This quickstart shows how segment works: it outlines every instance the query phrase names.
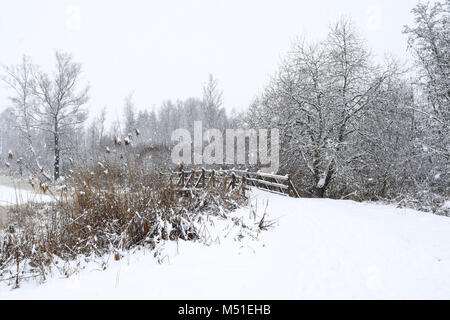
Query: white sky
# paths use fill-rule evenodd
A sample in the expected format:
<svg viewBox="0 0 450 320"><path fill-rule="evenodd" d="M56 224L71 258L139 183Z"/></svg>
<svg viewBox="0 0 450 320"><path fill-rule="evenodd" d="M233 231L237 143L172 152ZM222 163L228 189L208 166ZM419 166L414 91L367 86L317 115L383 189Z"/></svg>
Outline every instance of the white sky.
<svg viewBox="0 0 450 320"><path fill-rule="evenodd" d="M224 93L224 104L229 112L233 107L240 109L246 107L254 96L259 93L277 67L280 59L297 37L305 35L308 39L320 39L326 35L329 24L343 15L353 18L372 51L381 59L387 51L406 61L406 37L401 33L403 25L412 23L411 9L416 5L417 0L296 0L222 0L167 0L161 1L41 0L0 0L0 64L9 65L19 63L24 53L31 56L34 62L48 68L54 64L54 50L59 49L73 53L76 60L83 63L85 77L91 85L90 113L95 116L104 105L110 110L110 119L120 117L124 97L134 89L137 108L142 109L160 105L163 100L201 96L201 89L210 72L216 76ZM0 84L0 112L9 104L5 86Z"/></svg>

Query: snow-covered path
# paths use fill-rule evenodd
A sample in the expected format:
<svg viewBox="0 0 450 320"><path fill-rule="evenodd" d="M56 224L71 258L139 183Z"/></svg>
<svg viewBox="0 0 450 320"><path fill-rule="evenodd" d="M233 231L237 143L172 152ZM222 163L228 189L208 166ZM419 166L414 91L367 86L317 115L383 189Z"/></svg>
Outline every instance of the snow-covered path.
<svg viewBox="0 0 450 320"><path fill-rule="evenodd" d="M263 202L269 200L267 211L270 219L279 218L277 227L262 233L258 241L247 239L241 242L226 238L221 225L217 225L215 230L220 236L220 243L207 247L201 244L180 242L178 246L171 242L166 251L168 257L160 266L148 251L135 252L117 262L110 259L108 268L104 271L96 271L101 267L93 265L68 279L54 278L39 286L34 283L24 283L21 288L14 290L0 284L0 299L29 298L44 299L49 298L64 299L68 298L179 299L368 299L376 298L387 299L443 298L450 299L450 219L406 209L398 209L388 206L319 199L292 199L255 190L253 194L253 203L258 200L258 212L264 211ZM246 208L237 211L235 215L248 216L250 210Z"/></svg>

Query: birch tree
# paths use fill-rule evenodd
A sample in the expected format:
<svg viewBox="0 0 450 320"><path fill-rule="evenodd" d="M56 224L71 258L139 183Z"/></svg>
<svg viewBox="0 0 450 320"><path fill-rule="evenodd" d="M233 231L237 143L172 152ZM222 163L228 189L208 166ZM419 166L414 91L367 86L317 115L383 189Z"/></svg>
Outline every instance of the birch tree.
<svg viewBox="0 0 450 320"><path fill-rule="evenodd" d="M34 131L38 128L37 109L37 102L34 95L35 82L33 75L36 66L32 64L31 59L24 55L22 59L22 63L16 66L4 67L5 74L2 78L4 82L8 85L12 93L10 97L13 107L13 113L15 117L16 128L25 143L27 151L24 163L31 172L48 180L51 178L45 173L38 156L34 147L33 139Z"/></svg>
<svg viewBox="0 0 450 320"><path fill-rule="evenodd" d="M38 107L37 114L39 129L48 133L52 138L52 149L54 153L54 179L57 180L60 176L60 169L61 153L65 142L68 142L70 138L69 134L78 126L84 123L87 117L87 112L83 107L88 100L88 85L80 88L82 79L81 78L82 71L79 63L74 62L72 56L66 53L56 52L56 69L54 73L50 75L42 71L35 71L34 78L35 83L33 92L37 99Z"/></svg>
<svg viewBox="0 0 450 320"><path fill-rule="evenodd" d="M222 107L223 100L222 98L223 94L220 90L218 86L218 80L214 76L210 74L207 82L203 88L203 102L204 122L204 126L210 128L214 128L223 129L223 124L220 120L224 118L224 110Z"/></svg>

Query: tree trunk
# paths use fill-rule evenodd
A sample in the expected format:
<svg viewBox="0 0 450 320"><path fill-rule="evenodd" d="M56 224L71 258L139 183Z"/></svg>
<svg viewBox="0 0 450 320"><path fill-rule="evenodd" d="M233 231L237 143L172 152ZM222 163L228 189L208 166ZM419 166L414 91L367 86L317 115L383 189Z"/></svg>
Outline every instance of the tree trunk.
<svg viewBox="0 0 450 320"><path fill-rule="evenodd" d="M326 189L323 187L321 188L316 188L316 192L315 192L317 197L320 198L324 198L325 193Z"/></svg>
<svg viewBox="0 0 450 320"><path fill-rule="evenodd" d="M57 121L55 121L54 134L54 149L55 153L54 164L54 179L55 181L59 179L60 175L60 154L59 141L59 137L58 126Z"/></svg>
<svg viewBox="0 0 450 320"><path fill-rule="evenodd" d="M333 177L334 173L334 159L330 165L325 178L325 181L322 187L318 187L316 184L315 192L317 197L322 198L326 197L325 196L325 193Z"/></svg>

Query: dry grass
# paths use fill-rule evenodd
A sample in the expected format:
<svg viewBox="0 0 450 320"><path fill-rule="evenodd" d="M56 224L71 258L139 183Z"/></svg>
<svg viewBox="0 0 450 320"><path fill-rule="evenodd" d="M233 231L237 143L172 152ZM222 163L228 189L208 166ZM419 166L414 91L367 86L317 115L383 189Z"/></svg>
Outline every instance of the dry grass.
<svg viewBox="0 0 450 320"><path fill-rule="evenodd" d="M198 226L203 216L212 214L226 217L226 213L244 203L245 197L240 189L228 190L219 181L216 185L194 193L182 194L165 178L157 174L147 174L138 162L116 157L110 161L104 161L89 169L75 168L71 178L61 190L61 197L52 203L42 204L31 203L10 209L7 223L0 233L0 280L8 280L16 286L25 278L38 276L45 279L52 266L59 268L62 261L72 261L78 257L101 256L113 253L115 258L120 259L120 255L115 253L138 246L146 246L154 250L158 243L165 240L179 240L194 241L201 237ZM68 274L67 270L59 269L64 273Z"/></svg>

